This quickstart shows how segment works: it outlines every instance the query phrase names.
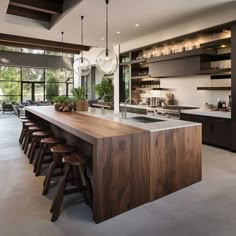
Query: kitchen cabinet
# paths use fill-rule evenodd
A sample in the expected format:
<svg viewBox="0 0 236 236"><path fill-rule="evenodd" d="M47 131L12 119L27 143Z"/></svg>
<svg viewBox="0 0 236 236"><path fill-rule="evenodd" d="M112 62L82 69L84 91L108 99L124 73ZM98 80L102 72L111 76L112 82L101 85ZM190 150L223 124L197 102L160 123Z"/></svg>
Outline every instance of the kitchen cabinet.
<svg viewBox="0 0 236 236"><path fill-rule="evenodd" d="M204 144L207 144L224 148L230 149L231 147L231 119L227 119L214 117L197 115L187 114L185 114L181 113L181 120L191 121L194 122L201 123L202 125L202 140Z"/></svg>

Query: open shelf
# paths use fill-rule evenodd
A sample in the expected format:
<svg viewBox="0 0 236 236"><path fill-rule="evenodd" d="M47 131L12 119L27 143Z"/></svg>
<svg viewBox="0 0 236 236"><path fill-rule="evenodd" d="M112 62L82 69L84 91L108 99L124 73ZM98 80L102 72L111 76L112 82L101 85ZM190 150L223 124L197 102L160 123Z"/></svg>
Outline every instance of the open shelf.
<svg viewBox="0 0 236 236"><path fill-rule="evenodd" d="M197 87L197 90L216 90L214 91L221 90L231 90L231 87L229 86L214 86L216 87L211 86L208 86L204 87Z"/></svg>
<svg viewBox="0 0 236 236"><path fill-rule="evenodd" d="M217 55L216 50L212 49L206 49L200 48L198 49L194 49L187 51L175 53L160 56L146 59L146 62L149 63L157 62L162 61L175 59L182 58L190 57L194 56L203 55Z"/></svg>
<svg viewBox="0 0 236 236"><path fill-rule="evenodd" d="M212 69L214 68L206 70L201 70L199 74L207 75L212 74L212 75L217 74L222 74L231 72L231 68L217 69Z"/></svg>
<svg viewBox="0 0 236 236"><path fill-rule="evenodd" d="M199 46L202 48L219 48L230 47L231 42L231 38L223 38L225 39L221 39L205 43L204 43Z"/></svg>
<svg viewBox="0 0 236 236"><path fill-rule="evenodd" d="M141 59L133 60L129 63L133 64L146 63L146 59L144 58Z"/></svg>
<svg viewBox="0 0 236 236"><path fill-rule="evenodd" d="M144 91L155 90L170 90L166 88L136 88L133 90L140 90Z"/></svg>
<svg viewBox="0 0 236 236"><path fill-rule="evenodd" d="M148 78L150 77L146 75L147 76L132 76L131 79L136 80Z"/></svg>

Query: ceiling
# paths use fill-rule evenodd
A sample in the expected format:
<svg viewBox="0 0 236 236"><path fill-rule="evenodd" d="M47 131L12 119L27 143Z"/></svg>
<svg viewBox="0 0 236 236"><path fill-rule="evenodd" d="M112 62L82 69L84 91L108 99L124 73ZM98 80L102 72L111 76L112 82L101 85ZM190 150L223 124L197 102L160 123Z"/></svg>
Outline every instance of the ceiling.
<svg viewBox="0 0 236 236"><path fill-rule="evenodd" d="M155 32L166 27L172 26L177 22L183 20L191 20L191 17L200 14L216 7L222 7L222 11L225 5L236 1L216 0L200 0L196 1L182 0L174 0L170 1L164 0L110 0L109 31L110 45L115 45ZM1 0L0 7L0 33L11 34L60 41L61 36L59 31L65 31L64 41L72 43L80 43L80 16L84 14L84 41L86 45L89 45L101 47L105 46L105 42L100 39L105 36L105 0L68 0L64 1L63 12L56 18L52 18L50 22L27 18L6 14L10 0ZM135 27L135 24L139 24L139 27ZM115 33L120 30L120 34Z"/></svg>
<svg viewBox="0 0 236 236"><path fill-rule="evenodd" d="M63 13L63 5L64 1L62 0L39 0L41 1L35 0L10 0L9 3L7 10L7 14L19 16L24 17L31 19L49 22L51 22L53 16L55 15L59 15Z"/></svg>

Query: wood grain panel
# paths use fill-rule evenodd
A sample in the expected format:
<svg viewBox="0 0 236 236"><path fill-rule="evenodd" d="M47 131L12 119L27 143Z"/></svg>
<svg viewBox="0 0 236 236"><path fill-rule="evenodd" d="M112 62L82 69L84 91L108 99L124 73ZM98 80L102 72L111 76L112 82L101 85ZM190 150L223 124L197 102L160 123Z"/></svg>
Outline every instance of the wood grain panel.
<svg viewBox="0 0 236 236"><path fill-rule="evenodd" d="M93 163L94 187L94 218L96 222L100 222L107 219L126 211L129 209L130 201L130 177L131 179L130 170L130 136L120 136L118 137L99 139L94 150Z"/></svg>
<svg viewBox="0 0 236 236"><path fill-rule="evenodd" d="M150 132L143 132L143 133L136 135L132 135L131 138L131 191L131 195L130 208L133 208L143 204L149 201L150 195L150 160Z"/></svg>
<svg viewBox="0 0 236 236"><path fill-rule="evenodd" d="M197 182L201 181L201 125L195 126L176 129L162 131L156 132L151 133L151 137L150 176L150 199L154 200L181 189L190 185Z"/></svg>

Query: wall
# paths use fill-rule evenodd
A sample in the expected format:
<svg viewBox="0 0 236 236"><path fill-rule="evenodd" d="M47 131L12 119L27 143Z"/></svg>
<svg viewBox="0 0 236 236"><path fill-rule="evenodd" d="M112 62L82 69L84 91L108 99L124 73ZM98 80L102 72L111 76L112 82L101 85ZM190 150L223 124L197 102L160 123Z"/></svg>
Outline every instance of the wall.
<svg viewBox="0 0 236 236"><path fill-rule="evenodd" d="M230 80L214 80L210 80L209 76L190 76L192 77L174 78L169 78L161 79L160 83L161 87L172 89L168 92L174 93L176 99L178 104L181 105L193 106L204 107L206 102L207 103L216 105L219 97L221 101L223 100L228 102L229 96L231 93L231 91L213 91L201 90L197 90L197 87L205 86L209 86L210 84L221 85L225 86L230 84ZM161 96L164 97L166 92L161 92Z"/></svg>

